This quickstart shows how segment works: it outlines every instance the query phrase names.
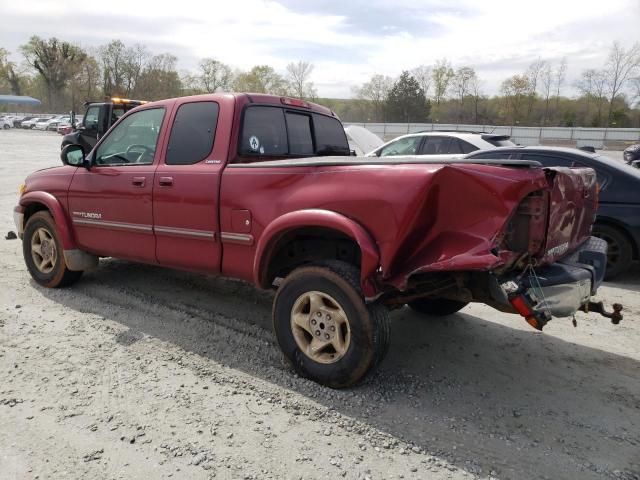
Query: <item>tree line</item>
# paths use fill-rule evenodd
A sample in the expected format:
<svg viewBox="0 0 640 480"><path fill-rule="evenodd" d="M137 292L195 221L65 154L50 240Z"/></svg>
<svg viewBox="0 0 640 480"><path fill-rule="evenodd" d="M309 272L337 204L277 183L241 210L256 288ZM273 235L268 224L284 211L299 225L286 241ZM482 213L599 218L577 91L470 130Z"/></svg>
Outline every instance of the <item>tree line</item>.
<svg viewBox="0 0 640 480"><path fill-rule="evenodd" d="M0 93L35 96L43 101L42 111L80 110L83 102L113 96L154 100L184 95L229 91L240 91L277 94L318 101L332 108L346 122L424 122L547 126L640 127L640 43L626 48L616 41L611 45L605 64L598 68L585 69L575 81L568 83L566 58L554 63L543 59L535 59L526 70L502 81L498 95L485 95L485 83L470 65L454 66L446 59L404 71L396 78L375 73L366 83L353 88L353 99L318 98L312 78L314 65L306 61L290 62L282 74L269 65L257 65L246 71L236 69L214 58L202 58L195 71L177 71L177 57L169 53L152 54L143 44L126 45L118 39L90 50L56 38L45 39L35 36L19 48L24 61L18 64L9 60L9 52L0 46ZM565 94L569 87L579 94L570 97Z"/></svg>

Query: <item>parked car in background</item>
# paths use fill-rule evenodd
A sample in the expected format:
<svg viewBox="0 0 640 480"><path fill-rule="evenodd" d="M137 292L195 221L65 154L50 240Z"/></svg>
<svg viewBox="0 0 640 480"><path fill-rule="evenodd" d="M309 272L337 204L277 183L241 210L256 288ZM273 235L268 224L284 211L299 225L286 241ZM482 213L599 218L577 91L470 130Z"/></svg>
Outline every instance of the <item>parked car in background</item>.
<svg viewBox="0 0 640 480"><path fill-rule="evenodd" d="M13 124L11 120L3 117L0 117L0 129L7 130L13 127Z"/></svg>
<svg viewBox="0 0 640 480"><path fill-rule="evenodd" d="M626 162L636 168L640 168L640 143L636 143L626 148L623 153L623 157Z"/></svg>
<svg viewBox="0 0 640 480"><path fill-rule="evenodd" d="M66 122L70 122L72 116L68 115L60 115L50 119L47 123L46 130L51 131L57 131L57 128L60 123Z"/></svg>
<svg viewBox="0 0 640 480"><path fill-rule="evenodd" d="M18 128L20 123L21 122L27 118L27 116L23 115L16 115L18 116L14 116L12 120L13 126L14 128Z"/></svg>
<svg viewBox="0 0 640 480"><path fill-rule="evenodd" d="M33 119L37 117L32 115L26 115L28 116L17 117L14 121L14 128L21 128L22 126L22 122L25 122Z"/></svg>
<svg viewBox="0 0 640 480"><path fill-rule="evenodd" d="M82 124L83 119L83 115L76 115L74 118L74 123L72 127L71 122L71 118L63 122L59 123L56 129L57 133L62 135L66 135L73 132L78 126Z"/></svg>
<svg viewBox="0 0 640 480"><path fill-rule="evenodd" d="M49 117L44 117L46 118L41 118L35 123L33 128L37 130L47 130L48 125L51 118Z"/></svg>
<svg viewBox="0 0 640 480"><path fill-rule="evenodd" d="M506 146L515 146L508 136L481 132L459 131L429 131L400 136L384 144L378 148L368 153L367 156L374 156L381 157L403 155L458 155L462 156L477 150L489 149Z"/></svg>
<svg viewBox="0 0 640 480"><path fill-rule="evenodd" d="M351 150L355 152L357 156L363 156L367 153L379 147L384 143L382 139L369 130L363 127L354 125L351 125L344 128L348 141Z"/></svg>
<svg viewBox="0 0 640 480"><path fill-rule="evenodd" d="M556 147L538 147L520 147L502 148L472 153L465 158L477 159L516 160L537 161L546 167L589 167L595 170L599 185L599 205L593 231L593 235L608 241L608 260L605 278L611 279L626 271L634 260L640 260L640 170L633 169L621 162L600 154L594 154L577 149Z"/></svg>
<svg viewBox="0 0 640 480"><path fill-rule="evenodd" d="M20 123L21 128L26 129L32 129L34 128L36 123L46 119L43 117L32 117L31 119L25 120Z"/></svg>

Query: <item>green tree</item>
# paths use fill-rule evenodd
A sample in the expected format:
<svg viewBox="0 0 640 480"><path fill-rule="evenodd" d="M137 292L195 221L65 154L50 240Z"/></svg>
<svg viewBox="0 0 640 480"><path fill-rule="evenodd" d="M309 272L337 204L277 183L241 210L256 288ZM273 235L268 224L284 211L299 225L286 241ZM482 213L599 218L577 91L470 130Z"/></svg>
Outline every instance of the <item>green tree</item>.
<svg viewBox="0 0 640 480"><path fill-rule="evenodd" d="M87 58L86 52L79 47L65 41L61 41L54 37L46 40L34 35L27 44L21 46L21 50L27 62L38 74L45 83L48 106L54 110L62 106L62 93L68 82L78 71L81 65Z"/></svg>
<svg viewBox="0 0 640 480"><path fill-rule="evenodd" d="M134 92L137 97L153 100L157 100L176 97L181 95L182 89L182 83L179 75L176 69L177 57L167 53L163 53L152 57L140 75Z"/></svg>
<svg viewBox="0 0 640 480"><path fill-rule="evenodd" d="M440 104L445 98L452 80L455 74L449 62L445 59L438 60L432 70L432 74L434 94L433 98L435 103L436 116L439 112L440 108Z"/></svg>
<svg viewBox="0 0 640 480"><path fill-rule="evenodd" d="M17 72L15 63L8 60L9 52L0 46L0 89L7 88L15 95L22 95L22 78Z"/></svg>
<svg viewBox="0 0 640 480"><path fill-rule="evenodd" d="M395 122L403 122L407 123L414 122L423 122L427 121L429 112L424 91L417 80L407 71L403 71L399 79L393 86L389 93L387 101L389 120Z"/></svg>
<svg viewBox="0 0 640 480"><path fill-rule="evenodd" d="M253 67L250 71L237 74L233 84L234 90L240 92L248 92L281 95L286 95L286 83L283 77L279 74L271 67L267 65L261 65Z"/></svg>
<svg viewBox="0 0 640 480"><path fill-rule="evenodd" d="M530 90L529 79L524 75L514 75L502 82L501 88L501 92L504 96L506 108L506 116L512 124L520 122L522 105Z"/></svg>

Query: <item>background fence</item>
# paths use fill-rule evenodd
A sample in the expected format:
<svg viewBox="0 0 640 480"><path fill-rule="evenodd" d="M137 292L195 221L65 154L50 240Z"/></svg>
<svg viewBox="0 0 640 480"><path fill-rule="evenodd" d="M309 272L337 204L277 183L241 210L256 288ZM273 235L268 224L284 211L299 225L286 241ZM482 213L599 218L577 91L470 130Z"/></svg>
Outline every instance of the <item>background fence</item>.
<svg viewBox="0 0 640 480"><path fill-rule="evenodd" d="M345 123L345 125L354 125L363 126L387 141L401 135L423 131L434 131L443 130L454 131L467 130L509 135L514 142L523 145L550 145L575 147L592 146L599 149L622 150L631 144L640 142L640 129L624 128L587 128L547 127L497 126L463 124L465 125L451 124L412 123L407 124L395 123Z"/></svg>

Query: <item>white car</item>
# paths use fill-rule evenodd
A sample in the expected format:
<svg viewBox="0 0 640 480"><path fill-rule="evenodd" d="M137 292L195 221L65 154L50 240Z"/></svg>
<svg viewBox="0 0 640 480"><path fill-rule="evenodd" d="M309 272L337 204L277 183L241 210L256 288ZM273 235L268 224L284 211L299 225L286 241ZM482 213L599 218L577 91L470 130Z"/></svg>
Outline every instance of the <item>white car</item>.
<svg viewBox="0 0 640 480"><path fill-rule="evenodd" d="M51 119L52 118L41 118L39 121L35 122L35 123L33 128L37 130L47 130L47 128L48 124Z"/></svg>
<svg viewBox="0 0 640 480"><path fill-rule="evenodd" d="M363 156L368 152L381 146L384 142L375 134L363 127L354 125L350 125L344 128L348 141L351 150L355 151L357 156Z"/></svg>
<svg viewBox="0 0 640 480"><path fill-rule="evenodd" d="M13 127L13 124L11 119L2 117L4 118L0 118L0 129L7 130Z"/></svg>
<svg viewBox="0 0 640 480"><path fill-rule="evenodd" d="M509 140L510 136L479 132L445 131L429 131L405 135L390 141L370 152L366 156L427 155L443 155L448 157L463 156L477 150L482 150L506 146L516 146L513 142Z"/></svg>
<svg viewBox="0 0 640 480"><path fill-rule="evenodd" d="M37 117L21 122L21 128L28 129L33 129L36 123L47 119L40 117Z"/></svg>

